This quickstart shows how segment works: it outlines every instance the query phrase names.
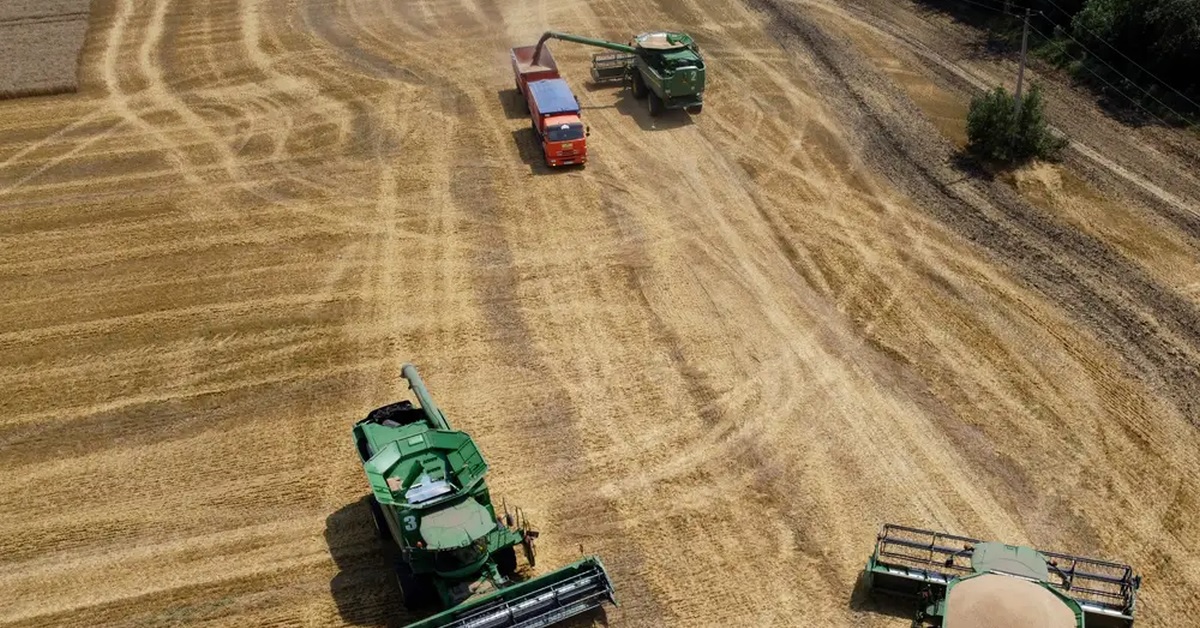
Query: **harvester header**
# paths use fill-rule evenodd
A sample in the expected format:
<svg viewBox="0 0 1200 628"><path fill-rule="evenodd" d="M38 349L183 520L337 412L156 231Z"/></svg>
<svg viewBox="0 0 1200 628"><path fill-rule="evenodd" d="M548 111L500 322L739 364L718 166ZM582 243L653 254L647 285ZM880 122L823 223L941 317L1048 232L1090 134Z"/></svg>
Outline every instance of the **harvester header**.
<svg viewBox="0 0 1200 628"><path fill-rule="evenodd" d="M986 605L994 610L989 625L1034 626L1056 628L1130 628L1134 622L1136 593L1141 581L1129 565L1053 552L888 524L882 528L864 574L869 591L916 600L914 626L930 624L951 628L980 625L973 609Z"/></svg>

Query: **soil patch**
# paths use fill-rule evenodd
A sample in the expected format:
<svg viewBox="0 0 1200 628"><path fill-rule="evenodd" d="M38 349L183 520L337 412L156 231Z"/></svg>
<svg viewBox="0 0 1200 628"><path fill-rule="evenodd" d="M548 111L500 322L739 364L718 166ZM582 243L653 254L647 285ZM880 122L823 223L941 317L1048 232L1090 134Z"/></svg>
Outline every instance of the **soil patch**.
<svg viewBox="0 0 1200 628"><path fill-rule="evenodd" d="M78 85L78 69L81 51L87 31L91 0L60 0L50 1L14 0L0 4L0 99L77 91Z"/></svg>

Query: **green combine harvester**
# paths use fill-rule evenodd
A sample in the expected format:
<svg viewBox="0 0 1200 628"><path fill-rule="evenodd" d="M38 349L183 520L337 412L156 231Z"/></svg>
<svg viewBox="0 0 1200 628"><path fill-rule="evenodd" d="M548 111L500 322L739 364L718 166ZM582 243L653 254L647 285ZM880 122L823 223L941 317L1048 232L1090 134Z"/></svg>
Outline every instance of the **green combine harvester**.
<svg viewBox="0 0 1200 628"><path fill-rule="evenodd" d="M533 58L540 59L542 45L550 38L609 49L616 52L594 54L591 75L596 83L620 81L631 85L634 98L647 98L650 116L658 116L666 109L683 109L692 115L701 113L706 80L704 60L698 46L690 36L684 33L659 31L639 34L628 44L624 44L550 31L539 39Z"/></svg>
<svg viewBox="0 0 1200 628"><path fill-rule="evenodd" d="M1028 628L1128 628L1133 625L1136 593L1141 581L1128 565L1015 546L888 524L883 527L863 575L868 591L916 600L914 628L929 625L951 628L1019 627Z"/></svg>
<svg viewBox="0 0 1200 628"><path fill-rule="evenodd" d="M353 426L353 438L372 492L371 507L378 533L396 553L395 572L404 602L409 611L437 613L413 624L408 628L528 628L549 626L607 603L616 604L612 584L599 558L592 556L537 578L522 580L517 576L516 546L521 546L529 567L535 564L535 540L538 535L518 509L510 513L506 505L497 513L484 480L488 466L470 436L451 429L442 412L434 403L413 365L405 364L401 370L420 406L406 400L375 409Z"/></svg>

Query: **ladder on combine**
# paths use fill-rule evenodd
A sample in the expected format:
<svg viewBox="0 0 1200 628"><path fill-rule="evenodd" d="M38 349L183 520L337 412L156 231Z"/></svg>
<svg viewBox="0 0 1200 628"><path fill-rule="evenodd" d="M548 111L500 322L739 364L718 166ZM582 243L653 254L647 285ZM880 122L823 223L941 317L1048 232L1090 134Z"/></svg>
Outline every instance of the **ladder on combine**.
<svg viewBox="0 0 1200 628"><path fill-rule="evenodd" d="M883 593L909 598L920 598L923 594L939 600L952 580L973 574L971 558L973 546L983 542L977 539L895 525L885 524L878 536L875 550L868 562L869 586ZM1076 601L1084 611L1088 628L1128 628L1132 626L1136 592L1141 580L1129 565L1060 553L1037 550L1047 561L1050 577L1048 584Z"/></svg>

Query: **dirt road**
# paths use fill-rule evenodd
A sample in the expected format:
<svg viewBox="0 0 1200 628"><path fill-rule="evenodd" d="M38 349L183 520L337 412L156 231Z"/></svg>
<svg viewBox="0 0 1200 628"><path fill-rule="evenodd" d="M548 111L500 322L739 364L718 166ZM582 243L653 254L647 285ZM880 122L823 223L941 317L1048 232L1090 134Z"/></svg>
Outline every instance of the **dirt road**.
<svg viewBox="0 0 1200 628"><path fill-rule="evenodd" d="M879 3L665 0L580 2L319 0L96 1L79 95L0 103L0 382L0 591L0 625L379 625L402 620L388 570L375 556L363 478L348 436L352 421L401 394L400 363L415 361L452 423L474 435L492 466L493 491L521 504L541 527L539 570L596 552L610 569L622 607L607 612L610 625L908 625L860 600L854 582L884 521L1130 561L1146 576L1141 609L1147 626L1187 626L1200 610L1200 545L1198 459L1200 328L1194 153L1162 150L1154 137L1124 144L1116 123L1095 124L1075 139L1167 196L1081 156L990 182L955 166L953 129L969 92L917 46L932 16ZM550 44L585 108L593 154L586 171L546 173L516 103L506 50L552 28L618 39L663 24L691 32L703 45L712 78L703 115L651 121L639 102L617 89L586 87L589 48ZM956 58L956 39L945 36L931 52L974 72L1000 72Z"/></svg>

